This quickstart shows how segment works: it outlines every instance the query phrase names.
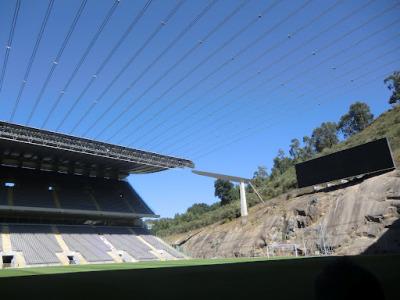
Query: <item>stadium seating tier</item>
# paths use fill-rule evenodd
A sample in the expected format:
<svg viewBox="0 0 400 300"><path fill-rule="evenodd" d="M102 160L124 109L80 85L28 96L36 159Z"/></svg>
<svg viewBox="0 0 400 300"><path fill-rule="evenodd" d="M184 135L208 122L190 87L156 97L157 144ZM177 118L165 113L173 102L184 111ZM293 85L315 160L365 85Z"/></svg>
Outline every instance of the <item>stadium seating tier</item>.
<svg viewBox="0 0 400 300"><path fill-rule="evenodd" d="M123 251L137 261L146 261L159 259L154 253L152 249L162 250L168 253L174 258L184 258L183 255L174 249L163 243L143 229L134 228L119 226L62 225L15 224L6 224L9 229L12 251L21 253L25 260L27 266L36 265L46 265L61 264L62 260L56 255L73 256L75 252L80 254L87 263L111 263L116 261L110 254L113 250L119 253ZM63 249L56 237L53 227L59 232L69 251ZM0 253L2 243L0 237ZM1 233L4 233L0 224Z"/></svg>
<svg viewBox="0 0 400 300"><path fill-rule="evenodd" d="M121 213L133 213L145 215L154 215L154 213L145 203L128 182L122 180L98 178L93 178L85 176L69 175L39 171L21 170L13 168L6 168L2 167L0 174L0 205L20 207L29 207L51 209L63 209L87 211ZM6 183L13 185L14 186L6 186Z"/></svg>

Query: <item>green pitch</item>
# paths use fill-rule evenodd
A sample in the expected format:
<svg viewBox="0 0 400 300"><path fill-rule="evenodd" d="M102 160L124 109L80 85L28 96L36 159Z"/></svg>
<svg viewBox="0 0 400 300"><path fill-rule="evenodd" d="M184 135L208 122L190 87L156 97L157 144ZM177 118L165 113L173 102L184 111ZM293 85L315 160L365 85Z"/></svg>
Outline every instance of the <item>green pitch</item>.
<svg viewBox="0 0 400 300"><path fill-rule="evenodd" d="M0 278L6 277L38 275L55 274L65 273L86 272L96 271L117 270L145 269L152 268L184 267L193 266L211 265L233 263L238 263L262 261L282 259L294 259L289 257L272 257L270 258L237 258L215 259L193 259L181 260L159 261L154 261L130 263L95 264L80 265L60 266L37 267L17 268L0 269Z"/></svg>
<svg viewBox="0 0 400 300"><path fill-rule="evenodd" d="M200 259L173 261L112 264L82 265L78 266L33 268L0 270L0 295L6 299L109 299L241 299L375 299L398 299L398 287L400 280L400 255L382 255L380 256L357 256L345 258L331 257L317 257L297 259L285 259L277 258L269 260L261 258L251 259L242 258L232 259Z"/></svg>

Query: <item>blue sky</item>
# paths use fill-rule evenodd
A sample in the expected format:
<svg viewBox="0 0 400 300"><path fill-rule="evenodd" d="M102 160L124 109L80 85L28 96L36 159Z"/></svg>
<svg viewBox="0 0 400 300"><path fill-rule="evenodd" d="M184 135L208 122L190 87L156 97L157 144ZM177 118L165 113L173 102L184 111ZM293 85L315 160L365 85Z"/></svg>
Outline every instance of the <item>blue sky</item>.
<svg viewBox="0 0 400 300"><path fill-rule="evenodd" d="M353 101L366 101L376 116L388 109L389 92L383 84L384 76L399 68L400 5L398 1L321 1L215 1L152 1L141 18L136 17L148 1L120 1L92 47L88 46L115 2L111 0L88 0L48 83L44 85L63 42L82 2L75 0L56 0L52 8L25 85L21 88L49 1L45 0L22 0L0 94L0 119L9 121L15 107L16 113L12 122L26 125L37 100L38 104L28 125L191 159L198 169L251 177L258 165L271 166L271 161L280 147L286 151L292 138L307 135L323 121L337 121ZM154 210L163 216L172 216L196 202L214 203L212 180L191 174L190 170L171 170L157 174L130 176L129 180ZM0 43L7 46L16 0L1 0L0 5ZM135 18L139 19L124 40L116 47L125 31ZM4 46L0 52L0 66L4 69L6 50ZM18 106L15 105L20 89L22 93ZM77 67L84 56L83 64Z"/></svg>

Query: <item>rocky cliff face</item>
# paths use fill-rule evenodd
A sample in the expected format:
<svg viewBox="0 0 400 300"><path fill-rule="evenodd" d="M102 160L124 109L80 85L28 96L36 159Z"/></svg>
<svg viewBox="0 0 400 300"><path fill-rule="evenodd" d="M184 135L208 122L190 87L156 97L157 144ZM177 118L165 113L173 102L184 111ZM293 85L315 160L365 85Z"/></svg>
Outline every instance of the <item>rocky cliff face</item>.
<svg viewBox="0 0 400 300"><path fill-rule="evenodd" d="M216 224L187 233L172 236L165 238L172 244L178 245L188 256L204 258L250 256L264 256L268 254L293 254L291 246L295 244L300 254L317 255L321 253L338 254L346 254L400 252L400 171L396 170L382 175L359 180L298 196L284 195L255 206L250 209L247 220L238 219L224 224Z"/></svg>

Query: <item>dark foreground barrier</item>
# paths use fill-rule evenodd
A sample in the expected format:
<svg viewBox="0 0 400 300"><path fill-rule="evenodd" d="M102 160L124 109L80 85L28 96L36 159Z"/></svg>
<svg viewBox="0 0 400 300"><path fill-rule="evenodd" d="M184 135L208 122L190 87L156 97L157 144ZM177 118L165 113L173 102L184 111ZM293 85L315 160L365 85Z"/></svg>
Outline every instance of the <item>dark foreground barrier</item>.
<svg viewBox="0 0 400 300"><path fill-rule="evenodd" d="M386 256L360 256L348 258L326 257L216 265L185 267L87 272L0 278L0 294L3 299L160 299L321 299L398 299L398 289L400 262L400 256L388 255Z"/></svg>
<svg viewBox="0 0 400 300"><path fill-rule="evenodd" d="M298 188L324 183L335 180L342 179L358 175L394 169L395 166L387 138L380 139L347 149L314 159L300 163L295 165L297 178Z"/></svg>

